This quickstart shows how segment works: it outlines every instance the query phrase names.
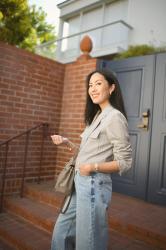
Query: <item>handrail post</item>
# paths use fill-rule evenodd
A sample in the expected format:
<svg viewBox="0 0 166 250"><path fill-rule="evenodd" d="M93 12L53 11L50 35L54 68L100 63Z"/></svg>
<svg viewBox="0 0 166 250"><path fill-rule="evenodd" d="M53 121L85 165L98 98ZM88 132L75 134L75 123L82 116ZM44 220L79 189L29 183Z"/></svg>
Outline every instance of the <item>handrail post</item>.
<svg viewBox="0 0 166 250"><path fill-rule="evenodd" d="M0 214L2 212L3 208L4 193L5 187L6 175L7 163L7 159L8 153L9 145L10 144L6 143L6 148L5 157L5 161L3 170L2 179L2 191L1 195L0 210Z"/></svg>
<svg viewBox="0 0 166 250"><path fill-rule="evenodd" d="M25 146L24 161L23 168L22 177L21 188L20 197L22 198L23 197L24 187L25 171L26 173L27 158L28 151L29 139L30 132L29 130L26 134L26 141Z"/></svg>
<svg viewBox="0 0 166 250"><path fill-rule="evenodd" d="M48 128L48 124L43 124L43 129L42 140L40 154L40 159L39 168L38 175L38 179L37 183L40 184L41 178L41 173L43 158L44 145L44 141L46 137Z"/></svg>

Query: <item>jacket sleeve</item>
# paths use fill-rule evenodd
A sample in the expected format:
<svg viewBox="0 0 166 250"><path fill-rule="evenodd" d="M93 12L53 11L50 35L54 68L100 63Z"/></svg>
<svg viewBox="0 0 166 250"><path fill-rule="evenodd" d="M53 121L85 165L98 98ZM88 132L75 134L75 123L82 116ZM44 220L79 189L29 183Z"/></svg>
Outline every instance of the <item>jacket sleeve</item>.
<svg viewBox="0 0 166 250"><path fill-rule="evenodd" d="M119 173L120 175L130 169L132 164L132 150L131 146L130 141L128 130L128 126L126 118L124 117L122 113L119 112L113 115L113 116L108 123L106 127L106 132L109 140L113 147L113 150L114 160L118 162L120 170Z"/></svg>

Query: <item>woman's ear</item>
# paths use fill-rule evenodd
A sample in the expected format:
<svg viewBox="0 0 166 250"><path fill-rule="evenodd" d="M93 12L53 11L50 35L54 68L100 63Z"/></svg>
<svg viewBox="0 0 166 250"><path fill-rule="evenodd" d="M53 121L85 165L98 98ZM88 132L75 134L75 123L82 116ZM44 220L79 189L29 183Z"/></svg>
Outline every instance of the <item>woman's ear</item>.
<svg viewBox="0 0 166 250"><path fill-rule="evenodd" d="M115 84L112 84L110 87L110 96L112 93L115 89Z"/></svg>

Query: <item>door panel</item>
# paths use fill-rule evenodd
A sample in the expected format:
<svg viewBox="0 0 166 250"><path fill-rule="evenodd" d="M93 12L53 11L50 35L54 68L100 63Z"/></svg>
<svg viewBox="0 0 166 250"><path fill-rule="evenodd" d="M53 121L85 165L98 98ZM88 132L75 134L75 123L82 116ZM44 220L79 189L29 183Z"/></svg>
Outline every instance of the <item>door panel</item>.
<svg viewBox="0 0 166 250"><path fill-rule="evenodd" d="M118 80L119 80L124 100L128 118L129 130L133 151L133 161L132 168L125 174L120 177L119 175L115 174L113 176L113 191L115 191L137 197L144 199L146 199L148 177L149 155L150 146L151 126L151 116L150 119L150 125L148 131L137 127L138 125L142 123L142 113L148 110L152 112L153 102L154 80L155 58L154 54L149 56L146 56L114 61L100 61L99 68L106 68L114 71L117 75Z"/></svg>
<svg viewBox="0 0 166 250"><path fill-rule="evenodd" d="M152 129L153 133L152 133L150 161L149 172L149 179L148 196L148 200L156 203L166 205L166 54L157 54L156 65L155 90L154 95L154 103L153 120Z"/></svg>

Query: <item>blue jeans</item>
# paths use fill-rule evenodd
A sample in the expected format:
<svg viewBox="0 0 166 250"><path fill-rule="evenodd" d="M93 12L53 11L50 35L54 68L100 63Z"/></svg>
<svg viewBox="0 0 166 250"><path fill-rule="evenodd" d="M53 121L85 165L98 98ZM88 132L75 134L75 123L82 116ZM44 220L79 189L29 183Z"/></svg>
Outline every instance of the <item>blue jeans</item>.
<svg viewBox="0 0 166 250"><path fill-rule="evenodd" d="M108 246L108 233L107 214L107 210L112 194L112 183L111 176L108 174L97 173L90 176L81 176L77 170L75 178L75 192L72 197L69 207L65 214L60 214L55 225L53 233L52 240L51 250L107 250Z"/></svg>

